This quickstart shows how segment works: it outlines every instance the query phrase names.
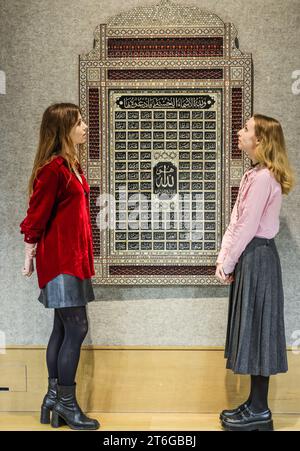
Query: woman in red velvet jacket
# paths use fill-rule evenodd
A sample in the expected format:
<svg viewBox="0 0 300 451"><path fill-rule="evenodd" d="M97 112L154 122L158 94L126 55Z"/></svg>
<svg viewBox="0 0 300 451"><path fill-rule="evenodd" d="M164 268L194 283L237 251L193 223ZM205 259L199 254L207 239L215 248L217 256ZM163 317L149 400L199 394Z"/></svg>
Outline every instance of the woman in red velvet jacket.
<svg viewBox="0 0 300 451"><path fill-rule="evenodd" d="M50 412L52 411L52 426L57 427L66 423L73 429L98 429L100 425L97 420L88 418L77 404L75 393L75 377L80 355L81 346L88 329L88 321L86 311L86 304L95 299L91 280L94 273L91 227L89 209L89 187L78 160L78 146L86 141L87 126L82 120L79 106L69 103L53 104L44 112L40 129L40 139L29 183L29 204L26 217L20 224L21 232L24 236L25 246L25 263L22 272L24 276L30 277L34 270L33 258L36 257L36 266L39 286L41 290L39 300L45 307L54 309L54 324L47 348L47 364L49 376L47 393L44 398L41 409L41 422L45 424L50 423Z"/></svg>

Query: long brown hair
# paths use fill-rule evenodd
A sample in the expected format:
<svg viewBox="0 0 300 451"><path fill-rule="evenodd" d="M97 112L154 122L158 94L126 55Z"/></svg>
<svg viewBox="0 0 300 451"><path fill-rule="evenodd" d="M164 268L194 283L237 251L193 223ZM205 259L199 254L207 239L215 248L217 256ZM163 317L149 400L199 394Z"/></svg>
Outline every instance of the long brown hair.
<svg viewBox="0 0 300 451"><path fill-rule="evenodd" d="M70 137L70 132L78 120L80 110L77 105L70 103L57 103L49 106L43 114L40 128L39 141L35 157L32 171L28 185L28 198L32 195L34 181L42 167L51 161L58 155L64 157L70 170L71 171L79 162L76 153L76 149Z"/></svg>
<svg viewBox="0 0 300 451"><path fill-rule="evenodd" d="M288 194L295 184L295 176L288 159L284 136L281 124L276 119L259 114L254 114L255 128L255 134L259 142L255 150L255 157L258 162L269 169L273 174L275 178L281 185L283 194Z"/></svg>

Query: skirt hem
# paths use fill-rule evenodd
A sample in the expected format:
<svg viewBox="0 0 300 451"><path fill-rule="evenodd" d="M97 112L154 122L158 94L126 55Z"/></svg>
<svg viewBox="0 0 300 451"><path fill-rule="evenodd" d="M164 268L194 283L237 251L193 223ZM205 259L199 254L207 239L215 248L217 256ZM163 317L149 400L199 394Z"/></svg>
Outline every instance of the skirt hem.
<svg viewBox="0 0 300 451"><path fill-rule="evenodd" d="M236 368L232 365L226 364L226 369L231 370L234 374L239 375L246 375L261 376L268 377L279 374L283 374L288 372L288 368L277 369L272 371L263 371L256 369L257 370L252 370L250 369L246 370L238 368Z"/></svg>

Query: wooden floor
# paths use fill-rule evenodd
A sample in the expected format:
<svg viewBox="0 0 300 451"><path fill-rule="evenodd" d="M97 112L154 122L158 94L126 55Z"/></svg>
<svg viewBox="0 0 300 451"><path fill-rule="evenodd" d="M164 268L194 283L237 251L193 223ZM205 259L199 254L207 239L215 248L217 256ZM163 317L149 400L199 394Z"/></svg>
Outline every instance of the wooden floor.
<svg viewBox="0 0 300 451"><path fill-rule="evenodd" d="M179 431L222 431L217 414L152 413L98 413L89 414L93 418L97 418L101 425L100 431L156 431L160 430ZM0 431L64 431L69 431L71 430L66 426L54 430L50 425L41 425L39 422L39 412L0 412ZM275 430L282 431L300 431L300 416L292 414L274 414L273 417Z"/></svg>

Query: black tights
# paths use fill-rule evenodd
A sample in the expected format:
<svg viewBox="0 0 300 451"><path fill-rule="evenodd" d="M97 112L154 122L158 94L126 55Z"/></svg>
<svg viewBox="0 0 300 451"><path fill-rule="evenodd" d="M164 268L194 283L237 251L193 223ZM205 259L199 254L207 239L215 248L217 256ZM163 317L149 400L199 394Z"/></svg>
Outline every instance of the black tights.
<svg viewBox="0 0 300 451"><path fill-rule="evenodd" d="M82 343L88 331L88 324L86 312L86 308L84 307L71 307L55 309L53 330L50 337L47 349L46 358L49 376L51 378L58 378L59 385L68 386L73 385L75 381L75 377L80 356L80 351Z"/></svg>
<svg viewBox="0 0 300 451"><path fill-rule="evenodd" d="M251 375L251 389L249 397L247 403L250 407L252 411L257 413L264 411L268 409L268 395L269 381L269 377L262 376L258 375Z"/></svg>

